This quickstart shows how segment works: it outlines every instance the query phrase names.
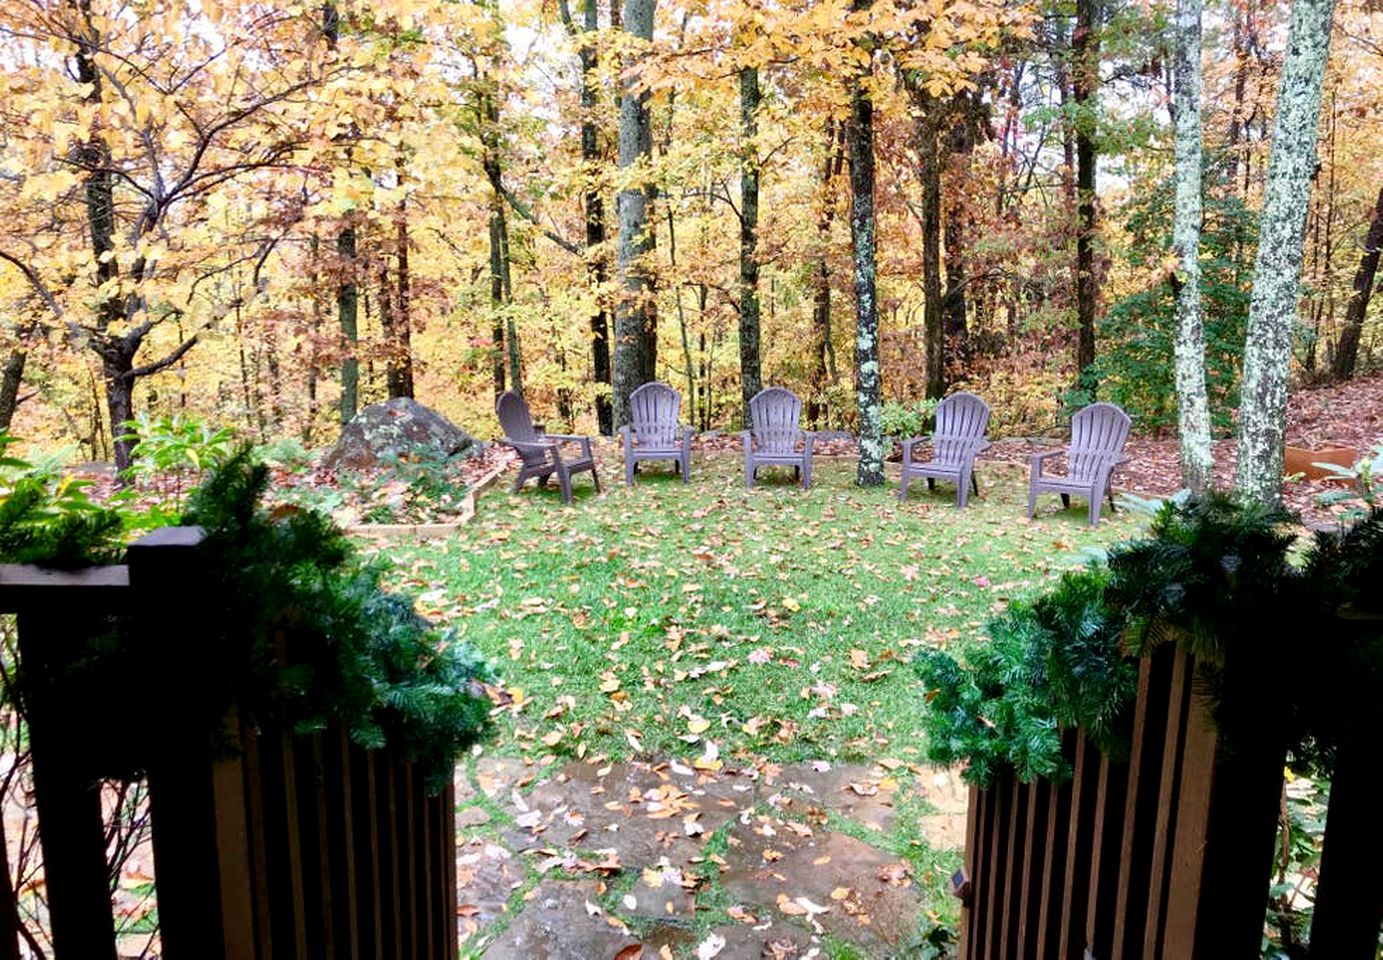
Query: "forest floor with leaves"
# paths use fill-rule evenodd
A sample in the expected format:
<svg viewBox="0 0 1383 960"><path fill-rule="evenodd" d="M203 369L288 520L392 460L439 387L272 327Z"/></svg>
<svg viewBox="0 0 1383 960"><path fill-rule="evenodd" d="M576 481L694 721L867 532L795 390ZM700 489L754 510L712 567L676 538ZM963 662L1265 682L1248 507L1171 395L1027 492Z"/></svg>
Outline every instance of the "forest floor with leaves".
<svg viewBox="0 0 1383 960"><path fill-rule="evenodd" d="M555 490L494 488L482 497L476 518L459 538L392 551L397 580L421 593L419 608L478 647L497 666L496 735L461 771L461 911L469 950L488 957L605 958L643 956L800 957L925 956L943 946L936 927L955 913L946 885L963 841L964 790L954 773L926 766L920 719L925 697L909 661L922 644L949 644L978 633L988 617L1087 559L1089 552L1136 533L1147 518L1124 510L1091 531L1079 501L1068 511L1047 497L1035 522L1025 518L1025 476L1007 464L982 468L983 493L966 512L954 509L954 488L919 485L901 506L895 485L858 489L852 459L821 459L807 493L781 472L747 492L738 457L698 456L689 486L654 466L632 489L613 483L602 496L578 478L576 506L564 509ZM614 480L614 451L602 446L607 479Z"/></svg>

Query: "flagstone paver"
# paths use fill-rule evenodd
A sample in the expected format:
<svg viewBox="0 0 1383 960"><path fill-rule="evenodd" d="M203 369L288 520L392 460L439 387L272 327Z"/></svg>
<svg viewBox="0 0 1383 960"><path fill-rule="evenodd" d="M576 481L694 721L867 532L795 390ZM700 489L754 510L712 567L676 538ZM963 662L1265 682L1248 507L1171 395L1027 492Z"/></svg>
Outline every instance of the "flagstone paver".
<svg viewBox="0 0 1383 960"><path fill-rule="evenodd" d="M737 769L699 770L680 762L570 763L545 767L483 755L458 776L459 819L457 861L464 957L491 960L678 960L702 955L730 960L811 960L848 945L859 957L915 957L941 889L934 878L915 876L919 843L938 849L957 848L963 840L966 789L955 774L886 761L878 765L819 762Z"/></svg>

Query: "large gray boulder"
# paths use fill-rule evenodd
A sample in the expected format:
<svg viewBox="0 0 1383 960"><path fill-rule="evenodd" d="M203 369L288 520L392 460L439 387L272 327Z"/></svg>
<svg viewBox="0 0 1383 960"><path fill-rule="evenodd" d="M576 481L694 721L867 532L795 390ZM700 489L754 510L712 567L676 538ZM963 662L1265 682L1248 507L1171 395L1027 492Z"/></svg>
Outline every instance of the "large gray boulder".
<svg viewBox="0 0 1383 960"><path fill-rule="evenodd" d="M355 470L377 467L401 459L433 459L478 455L483 447L480 442L436 412L411 399L399 398L365 407L343 428L340 439L323 461L324 467Z"/></svg>

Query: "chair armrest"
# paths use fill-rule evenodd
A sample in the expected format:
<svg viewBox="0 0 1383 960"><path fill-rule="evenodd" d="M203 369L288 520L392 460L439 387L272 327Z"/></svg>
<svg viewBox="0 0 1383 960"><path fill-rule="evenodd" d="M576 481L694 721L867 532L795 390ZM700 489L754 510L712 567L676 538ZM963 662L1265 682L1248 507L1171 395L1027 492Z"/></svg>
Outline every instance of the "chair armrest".
<svg viewBox="0 0 1383 960"><path fill-rule="evenodd" d="M548 454L560 460L560 455L557 444L550 442L546 439L539 441L519 441L506 437L501 439L501 442L511 447L521 454L526 452L531 453Z"/></svg>
<svg viewBox="0 0 1383 960"><path fill-rule="evenodd" d="M926 438L922 436L914 436L901 441L903 463L912 463L912 458L913 448L919 443L925 441Z"/></svg>
<svg viewBox="0 0 1383 960"><path fill-rule="evenodd" d="M982 452L992 446L992 442L986 439L982 438L975 443L973 450L976 453Z"/></svg>
<svg viewBox="0 0 1383 960"><path fill-rule="evenodd" d="M1042 476L1044 462L1048 459L1064 454L1067 451L1061 450L1053 450L1031 455L1030 459L1031 473L1031 477L1035 479Z"/></svg>
<svg viewBox="0 0 1383 960"><path fill-rule="evenodd" d="M748 456L752 453L752 431L748 430L744 430L737 433L743 442L745 455Z"/></svg>
<svg viewBox="0 0 1383 960"><path fill-rule="evenodd" d="M800 431L804 439L804 455L808 458L812 458L815 438L816 434L815 431Z"/></svg>
<svg viewBox="0 0 1383 960"><path fill-rule="evenodd" d="M556 441L560 444L565 442L578 443L582 448L583 456L589 458L593 457L592 449L591 445L592 441L591 437L582 435L545 434L545 439Z"/></svg>

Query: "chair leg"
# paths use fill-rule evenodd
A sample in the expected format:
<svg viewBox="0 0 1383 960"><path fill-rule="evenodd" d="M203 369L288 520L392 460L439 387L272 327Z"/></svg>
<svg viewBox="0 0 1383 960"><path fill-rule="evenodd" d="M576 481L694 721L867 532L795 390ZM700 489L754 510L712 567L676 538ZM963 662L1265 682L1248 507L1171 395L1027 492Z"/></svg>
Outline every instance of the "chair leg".
<svg viewBox="0 0 1383 960"><path fill-rule="evenodd" d="M1097 493L1093 493L1089 500L1089 526L1093 528L1098 526L1102 503L1102 499Z"/></svg>
<svg viewBox="0 0 1383 960"><path fill-rule="evenodd" d="M962 473L957 482L956 505L958 509L963 509L967 507L970 488L969 479Z"/></svg>
<svg viewBox="0 0 1383 960"><path fill-rule="evenodd" d="M794 474L794 479L800 479L802 475L802 471L800 466L793 466Z"/></svg>
<svg viewBox="0 0 1383 960"><path fill-rule="evenodd" d="M751 489L755 486L756 476L756 468L753 464L753 460L747 458L745 464L745 481L747 489Z"/></svg>
<svg viewBox="0 0 1383 960"><path fill-rule="evenodd" d="M525 477L522 471L517 474L511 489L511 493L516 494L520 492L525 481Z"/></svg>
<svg viewBox="0 0 1383 960"><path fill-rule="evenodd" d="M635 482L635 474L636 462L632 456L626 460L625 469L625 479L628 486L633 486Z"/></svg>
<svg viewBox="0 0 1383 960"><path fill-rule="evenodd" d="M1060 496L1064 509L1070 509L1070 495L1066 493L1061 493Z"/></svg>
<svg viewBox="0 0 1383 960"><path fill-rule="evenodd" d="M1118 513L1115 501L1112 491L1112 486L1107 486L1106 493L1111 511L1112 514Z"/></svg>
<svg viewBox="0 0 1383 960"><path fill-rule="evenodd" d="M976 475L972 471L970 478L971 485L975 494L980 495L980 489Z"/></svg>
<svg viewBox="0 0 1383 960"><path fill-rule="evenodd" d="M569 505L573 503L573 498L571 486L570 475L567 470L563 469L558 471L559 484L564 501Z"/></svg>
<svg viewBox="0 0 1383 960"><path fill-rule="evenodd" d="M908 487L910 478L906 462L902 470L899 498L900 502L906 502Z"/></svg>
<svg viewBox="0 0 1383 960"><path fill-rule="evenodd" d="M1028 500L1028 507L1027 515L1030 520L1035 516L1035 512L1037 497L1037 489L1035 483L1030 482L1030 486Z"/></svg>
<svg viewBox="0 0 1383 960"><path fill-rule="evenodd" d="M935 477L927 477L927 485L929 493L935 491Z"/></svg>
<svg viewBox="0 0 1383 960"><path fill-rule="evenodd" d="M684 453L680 462L680 473L683 484L688 484L690 481L691 466L689 453Z"/></svg>
<svg viewBox="0 0 1383 960"><path fill-rule="evenodd" d="M811 486L812 475L811 474L811 464L810 460L806 460L801 470L802 490L809 490Z"/></svg>
<svg viewBox="0 0 1383 960"><path fill-rule="evenodd" d="M601 491L601 487L596 466L593 461L591 471L595 491L598 495Z"/></svg>

